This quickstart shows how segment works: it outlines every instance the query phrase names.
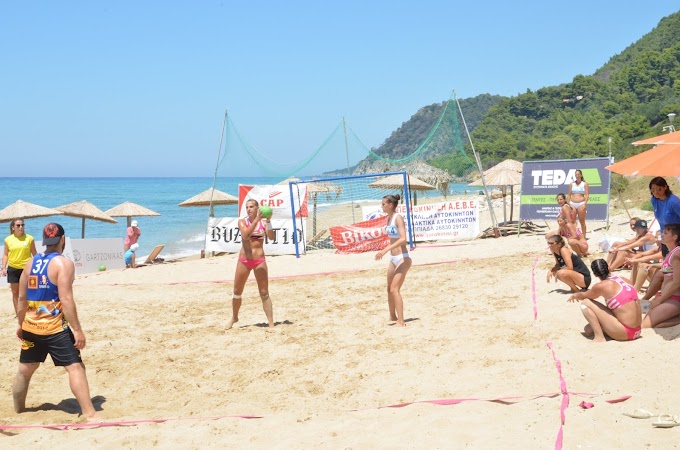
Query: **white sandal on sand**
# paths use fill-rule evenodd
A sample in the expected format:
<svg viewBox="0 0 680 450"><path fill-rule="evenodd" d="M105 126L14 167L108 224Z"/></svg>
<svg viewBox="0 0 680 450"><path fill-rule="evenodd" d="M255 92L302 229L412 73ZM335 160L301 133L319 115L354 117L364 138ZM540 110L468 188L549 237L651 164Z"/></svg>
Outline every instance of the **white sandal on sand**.
<svg viewBox="0 0 680 450"><path fill-rule="evenodd" d="M625 415L632 418L641 419L647 419L655 416L656 415L644 409L637 409L631 413L622 413Z"/></svg>
<svg viewBox="0 0 680 450"><path fill-rule="evenodd" d="M656 419L658 420L652 423L653 427L667 428L671 428L676 426L680 426L680 421L678 417L667 414L662 414Z"/></svg>

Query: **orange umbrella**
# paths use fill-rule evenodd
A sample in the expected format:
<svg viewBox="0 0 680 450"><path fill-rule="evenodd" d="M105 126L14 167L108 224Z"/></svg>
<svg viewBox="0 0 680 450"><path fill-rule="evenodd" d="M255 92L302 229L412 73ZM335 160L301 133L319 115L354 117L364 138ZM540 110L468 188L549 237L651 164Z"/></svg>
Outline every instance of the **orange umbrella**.
<svg viewBox="0 0 680 450"><path fill-rule="evenodd" d="M680 177L680 142L676 144L664 144L613 164L605 168L613 172L626 175L651 176L669 176Z"/></svg>
<svg viewBox="0 0 680 450"><path fill-rule="evenodd" d="M631 143L634 145L651 145L674 144L680 144L680 131L672 132L638 141Z"/></svg>

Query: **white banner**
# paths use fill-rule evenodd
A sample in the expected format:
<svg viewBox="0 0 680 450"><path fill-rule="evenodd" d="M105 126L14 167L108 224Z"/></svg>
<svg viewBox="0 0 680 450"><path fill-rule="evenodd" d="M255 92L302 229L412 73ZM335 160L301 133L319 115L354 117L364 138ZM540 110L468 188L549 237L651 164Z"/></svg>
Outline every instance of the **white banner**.
<svg viewBox="0 0 680 450"><path fill-rule="evenodd" d="M277 218L291 217L292 213L290 191L288 184L284 185L258 185L254 186L244 185L239 185L239 217L247 217L246 204L248 200L254 200L261 206L267 206L271 208L273 213L272 217ZM293 186L293 206L297 217L307 217L307 189L305 184L299 184Z"/></svg>
<svg viewBox="0 0 680 450"><path fill-rule="evenodd" d="M70 250L68 244L63 254L74 262L77 274L96 272L100 270L100 266L104 267L108 270L125 268L123 244L123 239L119 238L104 238L100 239L70 239Z"/></svg>
<svg viewBox="0 0 680 450"><path fill-rule="evenodd" d="M238 253L241 248L241 235L238 226L238 218L210 218L208 224L205 247L206 251L219 252ZM293 234L293 223L292 219L278 219L272 218L271 221L275 234L275 240L270 240L265 237L264 249L266 254L272 255L277 254L295 254L295 248ZM304 239L302 230L306 228L306 219L297 219L298 230L297 231L297 238L300 240ZM304 248L303 244L300 248Z"/></svg>
<svg viewBox="0 0 680 450"><path fill-rule="evenodd" d="M478 200L472 199L470 200L459 200L415 206L411 207L414 233L414 240L418 241L435 240L451 240L473 238L478 237L480 230ZM369 220L384 215L381 205L362 206L362 212L364 220ZM395 211L405 217L406 209L405 205L399 205Z"/></svg>
<svg viewBox="0 0 680 450"><path fill-rule="evenodd" d="M66 236L66 244L62 255L74 262L76 273L77 275L99 271L100 266L104 266L108 270L125 268L123 246L123 239L118 238L102 239L72 239ZM36 249L39 254L44 253L45 248L42 244L42 239L35 240ZM2 277L0 281L0 285L6 284L6 277Z"/></svg>

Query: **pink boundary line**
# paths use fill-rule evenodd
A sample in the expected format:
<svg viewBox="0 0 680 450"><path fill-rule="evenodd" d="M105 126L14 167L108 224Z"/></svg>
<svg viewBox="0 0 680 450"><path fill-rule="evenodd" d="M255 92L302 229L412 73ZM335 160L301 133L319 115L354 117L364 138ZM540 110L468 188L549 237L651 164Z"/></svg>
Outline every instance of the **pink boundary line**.
<svg viewBox="0 0 680 450"><path fill-rule="evenodd" d="M548 340L546 344L552 353L560 381L560 393L538 394L531 396L513 396L494 398L469 398L426 400L361 409L364 410L394 408L401 408L415 404L431 404L441 406L455 405L470 401L483 401L510 404L526 399L532 400L538 398L553 398L562 394L562 402L560 408L560 417L561 421L555 444L555 450L561 450L563 445L563 429L566 419L566 409L569 404L569 395L584 396L593 396L597 394L588 393L568 392L566 382L562 374L561 362L556 356L552 342ZM0 430L42 428L62 430L107 427L126 426L144 423L162 423L170 421L189 420L215 420L226 418L259 419L264 416L256 416L239 415L235 416L227 416L184 418L152 419L145 419L128 421L44 425L0 425ZM534 320L537 320L537 311L535 277L535 267L540 257L536 256L533 263L531 276L532 298L534 313ZM329 274L363 272L367 270L344 271L297 275L277 278L294 278ZM622 402L632 397L627 395L604 401L611 404ZM421 265L451 264L457 261L447 261ZM172 284L190 284L203 282L187 282L185 283L169 283ZM221 283L227 281L206 281L210 282Z"/></svg>
<svg viewBox="0 0 680 450"><path fill-rule="evenodd" d="M101 422L62 424L36 425L0 425L0 430L25 429L43 428L63 431L76 429L129 426L144 423L162 423L172 421L199 420L217 420L226 418L257 419L263 418L262 416L244 415L224 415L226 416L202 417L186 417L158 419L144 419L123 421L107 422Z"/></svg>

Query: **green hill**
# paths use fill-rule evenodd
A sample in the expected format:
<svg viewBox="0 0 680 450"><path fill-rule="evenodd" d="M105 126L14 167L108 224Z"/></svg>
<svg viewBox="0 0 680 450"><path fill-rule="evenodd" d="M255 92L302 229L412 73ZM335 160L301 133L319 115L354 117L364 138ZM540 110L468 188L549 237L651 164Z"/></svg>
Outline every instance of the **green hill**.
<svg viewBox="0 0 680 450"><path fill-rule="evenodd" d="M486 94L460 101L476 149L486 168L507 158L521 160L566 159L609 155L610 142L612 153L618 159L629 156L636 151L630 144L634 140L661 133L663 125L668 125L667 113L680 113L680 11L662 19L656 28L610 60L592 75L575 75L572 82L557 86L546 87L509 98ZM438 119L443 107L443 103L423 107L398 129L374 152L386 158L396 159L408 156L422 143ZM450 148L431 146L418 157L452 172ZM461 136L463 145L469 146L465 136Z"/></svg>

